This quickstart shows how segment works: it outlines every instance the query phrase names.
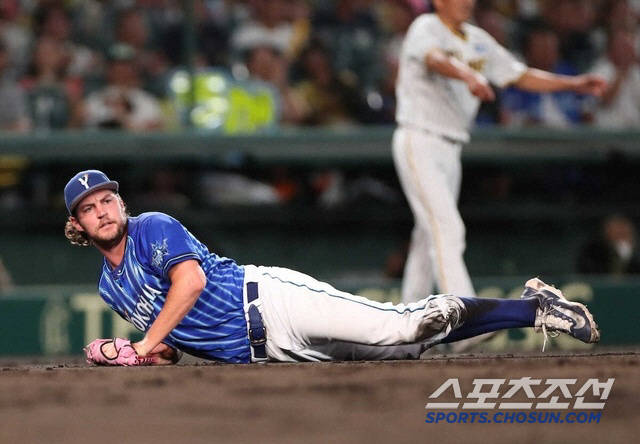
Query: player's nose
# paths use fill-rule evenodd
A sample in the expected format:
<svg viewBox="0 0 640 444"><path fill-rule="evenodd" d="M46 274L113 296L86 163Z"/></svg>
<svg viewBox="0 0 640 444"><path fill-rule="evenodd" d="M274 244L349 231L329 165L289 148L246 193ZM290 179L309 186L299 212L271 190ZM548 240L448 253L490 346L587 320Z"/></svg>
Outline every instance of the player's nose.
<svg viewBox="0 0 640 444"><path fill-rule="evenodd" d="M107 210L105 206L101 204L98 204L96 208L98 216L98 217L102 218L103 217L107 214Z"/></svg>

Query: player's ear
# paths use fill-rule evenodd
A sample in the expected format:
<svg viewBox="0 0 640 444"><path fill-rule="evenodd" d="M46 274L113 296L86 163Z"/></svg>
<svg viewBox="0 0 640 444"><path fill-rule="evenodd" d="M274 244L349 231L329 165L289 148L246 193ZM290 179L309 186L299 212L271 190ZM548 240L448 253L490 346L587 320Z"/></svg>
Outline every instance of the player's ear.
<svg viewBox="0 0 640 444"><path fill-rule="evenodd" d="M70 216L69 218L69 222L73 225L74 228L80 232L84 232L85 231L83 227L81 226L79 222L74 216Z"/></svg>
<svg viewBox="0 0 640 444"><path fill-rule="evenodd" d="M126 215L127 208L126 204L119 194L116 194L118 200L123 213L125 213Z"/></svg>

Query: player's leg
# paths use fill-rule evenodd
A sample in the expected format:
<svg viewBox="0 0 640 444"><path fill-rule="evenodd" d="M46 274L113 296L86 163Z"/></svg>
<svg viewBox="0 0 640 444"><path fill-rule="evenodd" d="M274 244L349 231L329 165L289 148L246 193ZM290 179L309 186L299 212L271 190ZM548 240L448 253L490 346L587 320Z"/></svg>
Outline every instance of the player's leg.
<svg viewBox="0 0 640 444"><path fill-rule="evenodd" d="M432 235L426 219L421 214L418 196L419 191L417 185L413 180L412 168L409 163L408 151L408 144L415 143L412 139L419 136L413 136L414 132L399 128L394 132L393 141L393 155L396 171L404 193L414 215L414 223L403 275L401 292L403 303L413 302L422 298L426 294L431 294L435 289L434 269L432 253Z"/></svg>
<svg viewBox="0 0 640 444"><path fill-rule="evenodd" d="M545 345L547 340L547 333L563 332L585 343L599 342L600 333L592 315L583 304L567 300L559 289L546 284L537 278L532 278L525 284L525 288L520 300L487 299L481 298L460 298L465 307L467 315L464 324L450 333L442 342L453 342L476 336L481 334L508 328L534 327L536 332L542 332L545 336Z"/></svg>
<svg viewBox="0 0 640 444"><path fill-rule="evenodd" d="M444 338L441 343L454 342L496 331L513 328L533 327L539 305L536 300L520 300L460 297L466 309L466 317L463 324Z"/></svg>
<svg viewBox="0 0 640 444"><path fill-rule="evenodd" d="M280 361L312 361L358 359L402 359L417 358L429 347L445 341L454 341L491 331L507 328L533 326L538 305L537 300L514 300L462 298L449 295L433 295L414 303L406 304L381 303L340 291L328 284L296 271L273 267L258 267L256 277L259 287L261 310L267 330L267 347L270 358Z"/></svg>
<svg viewBox="0 0 640 444"><path fill-rule="evenodd" d="M435 275L438 292L471 297L476 295L464 261L464 252L466 248L466 229L458 209L458 199L461 177L461 165L460 158L462 145L445 142L439 137L426 134L423 147L413 147L412 154L417 165L430 165L423 174L416 170L414 173L422 191L421 198L427 203L422 205L427 210L433 238L433 252L435 268Z"/></svg>
<svg viewBox="0 0 640 444"><path fill-rule="evenodd" d="M258 267L254 275L259 285L261 309L267 330L267 347L271 358L281 360L311 360L334 359L394 359L419 356L424 349L441 342L454 342L486 333L510 328L535 327L539 330L562 331L584 342L595 342L600 338L593 318L584 305L567 301L559 291L537 280L528 281L521 300L458 297L450 295L433 295L412 304L381 303L340 291L307 275L291 270L272 267ZM415 347L408 345L418 343Z"/></svg>
<svg viewBox="0 0 640 444"><path fill-rule="evenodd" d="M291 350L286 350L280 349L276 350L278 362L330 361L394 360L408 360L419 359L421 355L429 346L421 343L396 346L371 346L338 341L333 341L327 343L308 346L303 349Z"/></svg>
<svg viewBox="0 0 640 444"><path fill-rule="evenodd" d="M457 205L460 177L460 154L461 146L446 142L439 137L418 131L404 129L394 141L394 156L401 181L418 226L427 228L433 260L434 270L408 270L404 277L403 290L403 303L421 298L430 288L419 287L425 273L434 273L439 292L473 297L475 293L463 257L466 246L464 224L458 211Z"/></svg>
<svg viewBox="0 0 640 444"><path fill-rule="evenodd" d="M435 289L435 277L433 273L433 261L431 245L431 236L429 228L417 222L413 228L403 275L401 290L402 300L403 303L409 303L418 300L426 294L432 294Z"/></svg>
<svg viewBox="0 0 640 444"><path fill-rule="evenodd" d="M267 330L268 344L287 350L301 350L335 341L374 346L392 346L430 341L436 342L445 337L462 316L460 299L451 296L435 295L411 304L396 304L379 302L338 290L326 283L318 281L310 276L292 270L274 267L257 267L256 275L261 311Z"/></svg>

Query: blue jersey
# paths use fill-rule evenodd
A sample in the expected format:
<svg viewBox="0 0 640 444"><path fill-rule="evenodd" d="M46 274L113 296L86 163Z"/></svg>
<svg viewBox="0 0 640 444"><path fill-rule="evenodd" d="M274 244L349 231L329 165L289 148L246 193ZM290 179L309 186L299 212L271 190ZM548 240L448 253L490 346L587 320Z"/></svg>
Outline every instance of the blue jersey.
<svg viewBox="0 0 640 444"><path fill-rule="evenodd" d="M100 297L115 311L141 331L146 332L163 307L170 284L168 273L171 266L186 260L194 259L199 262L207 278L206 286L194 306L163 342L195 356L213 360L237 363L246 363L250 361L250 351L243 303L244 268L230 259L221 257L211 252L180 223L166 214L154 212L129 218L124 258L117 268L113 269L105 259L99 286Z"/></svg>

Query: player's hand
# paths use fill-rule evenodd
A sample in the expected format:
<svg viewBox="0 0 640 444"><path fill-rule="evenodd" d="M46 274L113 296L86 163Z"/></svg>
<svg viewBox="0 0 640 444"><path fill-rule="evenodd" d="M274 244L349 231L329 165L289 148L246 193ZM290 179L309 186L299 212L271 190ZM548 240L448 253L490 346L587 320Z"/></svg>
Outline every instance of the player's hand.
<svg viewBox="0 0 640 444"><path fill-rule="evenodd" d="M148 353L142 356L138 354L130 340L123 338L116 338L112 339L97 339L85 347L85 351L88 363L93 363L97 365L122 366L157 365L162 365L175 364L182 356L181 352L163 343L159 344Z"/></svg>
<svg viewBox="0 0 640 444"><path fill-rule="evenodd" d="M583 94L590 94L595 96L600 97L605 93L608 87L606 79L601 76L593 74L585 74L574 77L575 82L573 88L574 91Z"/></svg>
<svg viewBox="0 0 640 444"><path fill-rule="evenodd" d="M470 76L466 79L466 83L471 93L478 98L483 101L491 101L495 100L495 93L486 78L479 73L475 72Z"/></svg>
<svg viewBox="0 0 640 444"><path fill-rule="evenodd" d="M151 365L156 364L156 359L151 356L141 358L131 344L130 340L123 338L114 338L112 339L97 339L86 346L84 350L86 354L88 363L93 363L99 365L126 366Z"/></svg>
<svg viewBox="0 0 640 444"><path fill-rule="evenodd" d="M152 356L156 361L156 365L164 365L175 364L180 360L182 356L182 352L164 343L160 343L154 347L146 356ZM131 344L135 347L137 343Z"/></svg>
<svg viewBox="0 0 640 444"><path fill-rule="evenodd" d="M149 351L148 344L145 339L138 342L131 343L131 345L135 350L140 358L149 358L153 360L155 365L168 365L177 363L182 358L182 352L164 343L159 343Z"/></svg>

